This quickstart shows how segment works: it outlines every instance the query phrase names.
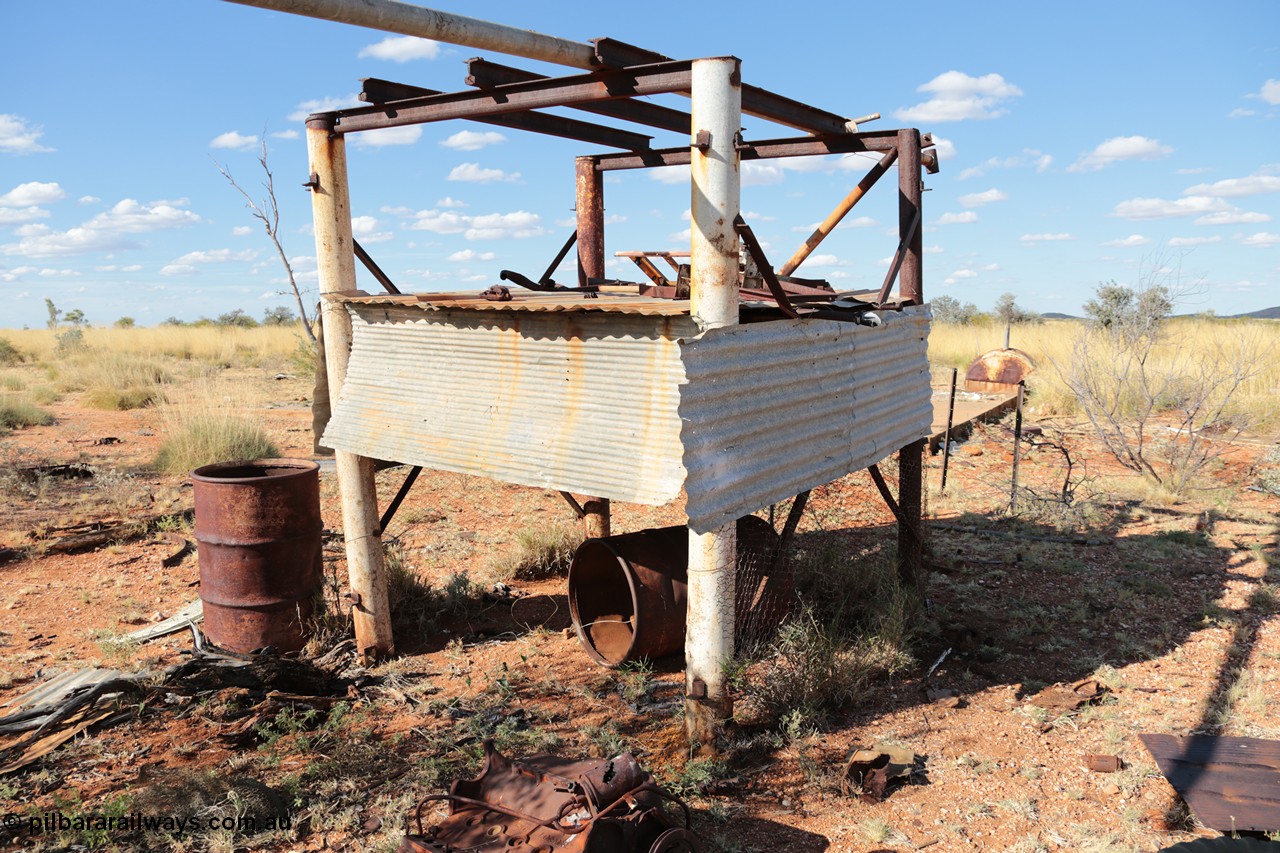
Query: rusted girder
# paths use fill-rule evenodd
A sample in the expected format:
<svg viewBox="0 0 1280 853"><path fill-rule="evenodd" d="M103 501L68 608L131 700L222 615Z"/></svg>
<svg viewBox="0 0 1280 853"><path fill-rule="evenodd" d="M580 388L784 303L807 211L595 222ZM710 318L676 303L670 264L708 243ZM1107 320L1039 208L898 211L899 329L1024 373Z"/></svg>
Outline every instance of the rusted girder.
<svg viewBox="0 0 1280 853"><path fill-rule="evenodd" d="M575 109L681 133L688 133L690 129L690 114L656 104L637 101L611 101L599 103L577 105ZM544 75L488 61L482 58L468 60L468 75L465 81L468 85L487 90L502 85L546 79Z"/></svg>
<svg viewBox="0 0 1280 853"><path fill-rule="evenodd" d="M488 90L458 92L412 98L387 104L345 109L323 115L332 117L335 132L339 134L460 118L474 118L513 114L547 107L568 106L686 90L691 86L692 61L662 63L624 70L545 79L496 87Z"/></svg>
<svg viewBox="0 0 1280 853"><path fill-rule="evenodd" d="M470 118L479 123L532 132L633 151L649 149L652 137L622 129L598 125L552 114L529 111L520 113ZM411 99L441 95L440 91L374 78L363 78L360 100L380 105Z"/></svg>
<svg viewBox="0 0 1280 853"><path fill-rule="evenodd" d="M737 146L742 161L864 152L881 153L897 150L897 132L876 131L842 136L829 135L743 142ZM604 171L689 165L690 153L688 147L679 148L659 149L635 153L598 155L595 159L597 170Z"/></svg>
<svg viewBox="0 0 1280 853"><path fill-rule="evenodd" d="M742 84L742 113L816 134L845 134L858 132L856 123L852 120L749 84ZM621 68L670 61L670 57L609 38L592 39L596 47L597 59L604 67Z"/></svg>

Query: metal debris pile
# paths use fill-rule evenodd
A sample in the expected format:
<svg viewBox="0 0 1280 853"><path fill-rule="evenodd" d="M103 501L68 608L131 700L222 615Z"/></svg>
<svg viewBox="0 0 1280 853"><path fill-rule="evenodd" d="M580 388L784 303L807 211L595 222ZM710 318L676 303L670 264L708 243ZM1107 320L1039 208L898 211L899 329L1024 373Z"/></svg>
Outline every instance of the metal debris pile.
<svg viewBox="0 0 1280 853"><path fill-rule="evenodd" d="M661 789L630 753L607 759L572 760L541 754L518 760L507 759L488 741L482 770L475 779L454 781L448 793L424 797L414 815L417 832L404 837L398 853L451 853L455 851L507 851L511 853L550 853L554 851L608 851L614 853L695 853L702 847L689 826L690 812L684 803ZM439 823L423 829L423 810L429 803L444 801L448 803L448 814ZM663 809L666 802L675 803L683 812L683 827Z"/></svg>

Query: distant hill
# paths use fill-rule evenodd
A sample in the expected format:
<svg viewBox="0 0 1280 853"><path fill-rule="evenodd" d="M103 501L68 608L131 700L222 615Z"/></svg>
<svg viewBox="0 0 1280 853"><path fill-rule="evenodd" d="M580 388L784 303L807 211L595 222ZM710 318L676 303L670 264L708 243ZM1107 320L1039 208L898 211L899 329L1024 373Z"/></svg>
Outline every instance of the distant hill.
<svg viewBox="0 0 1280 853"><path fill-rule="evenodd" d="M1221 319L1249 318L1262 319L1280 319L1280 305L1255 311L1234 315L1221 315ZM1073 315L1057 312L1047 312L1039 315L1045 319L1056 320L1078 320L1083 318ZM1197 314L1180 314L1173 317L1184 319L1194 318Z"/></svg>
<svg viewBox="0 0 1280 853"><path fill-rule="evenodd" d="M1280 319L1280 305L1256 311L1232 316L1242 318L1271 319Z"/></svg>

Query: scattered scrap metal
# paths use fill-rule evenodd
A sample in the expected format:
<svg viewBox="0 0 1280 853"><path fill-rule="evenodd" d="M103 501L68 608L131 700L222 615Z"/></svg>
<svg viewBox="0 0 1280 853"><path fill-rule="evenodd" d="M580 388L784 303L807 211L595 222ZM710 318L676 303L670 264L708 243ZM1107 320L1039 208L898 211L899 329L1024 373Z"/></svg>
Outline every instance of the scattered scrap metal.
<svg viewBox="0 0 1280 853"><path fill-rule="evenodd" d="M854 786L862 803L873 804L878 803L884 798L889 787L895 780L909 780L916 758L915 753L909 749L891 746L883 746L872 749L856 749L850 754L845 767L845 778L848 784Z"/></svg>
<svg viewBox="0 0 1280 853"><path fill-rule="evenodd" d="M1224 832L1274 832L1280 829L1280 742L1253 738L1194 735L1179 737L1167 734L1139 734L1140 738L1175 791L1184 799L1199 821L1207 827Z"/></svg>
<svg viewBox="0 0 1280 853"><path fill-rule="evenodd" d="M1069 685L1055 684L1045 688L1029 699L1031 704L1059 714L1067 714L1078 710L1085 705L1099 703L1110 691L1106 685L1093 678L1084 678Z"/></svg>
<svg viewBox="0 0 1280 853"><path fill-rule="evenodd" d="M512 853L551 853L555 851L608 851L612 853L697 853L702 846L690 827L689 809L683 802L661 789L630 753L607 759L570 760L544 754L516 760L508 759L486 740L483 768L475 779L454 781L448 793L431 795L421 801L414 815L417 832L405 836L398 853L450 853L454 851L508 851ZM447 801L449 814L436 825L423 829L423 810L429 803ZM664 802L676 803L684 813L683 827L664 810Z"/></svg>

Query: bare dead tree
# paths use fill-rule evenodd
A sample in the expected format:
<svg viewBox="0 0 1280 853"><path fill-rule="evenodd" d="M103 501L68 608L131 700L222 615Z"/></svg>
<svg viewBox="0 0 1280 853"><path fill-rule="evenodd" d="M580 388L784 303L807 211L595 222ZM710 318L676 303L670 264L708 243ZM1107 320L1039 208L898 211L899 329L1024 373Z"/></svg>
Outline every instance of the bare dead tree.
<svg viewBox="0 0 1280 853"><path fill-rule="evenodd" d="M258 160L265 174L264 187L267 195L260 201L256 200L235 179L227 168L216 160L213 161L217 169L246 200L246 205L253 216L261 222L267 235L274 246L284 267L291 290L297 305L300 325L313 346L316 340L292 266L279 240L279 210L274 189L273 174L268 164L266 138L259 137L260 149Z"/></svg>

